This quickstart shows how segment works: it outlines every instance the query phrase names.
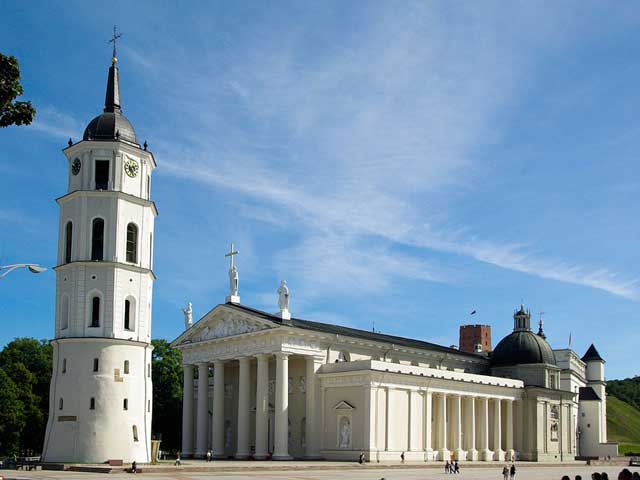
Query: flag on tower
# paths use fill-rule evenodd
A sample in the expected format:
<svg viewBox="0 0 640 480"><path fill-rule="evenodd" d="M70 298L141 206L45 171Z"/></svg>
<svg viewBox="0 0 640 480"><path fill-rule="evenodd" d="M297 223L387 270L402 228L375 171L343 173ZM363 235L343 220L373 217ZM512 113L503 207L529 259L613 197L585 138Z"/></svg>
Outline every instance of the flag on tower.
<svg viewBox="0 0 640 480"><path fill-rule="evenodd" d="M470 315L473 315L477 313L476 310L472 310L474 311L471 311Z"/></svg>
<svg viewBox="0 0 640 480"><path fill-rule="evenodd" d="M569 340L568 345L569 343L569 348L571 347L572 341L572 336L571 331L569 335Z"/></svg>

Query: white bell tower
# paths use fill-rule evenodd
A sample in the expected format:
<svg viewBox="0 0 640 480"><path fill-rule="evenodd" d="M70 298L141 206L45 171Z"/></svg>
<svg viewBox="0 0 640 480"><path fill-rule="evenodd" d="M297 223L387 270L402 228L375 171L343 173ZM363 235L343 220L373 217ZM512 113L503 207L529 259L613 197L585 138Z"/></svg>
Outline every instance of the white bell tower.
<svg viewBox="0 0 640 480"><path fill-rule="evenodd" d="M150 197L150 179L156 163L146 144L140 147L133 127L122 113L114 33L114 53L109 71L104 112L90 122L84 133L83 140L64 149L68 164L68 192L57 200L60 210L58 258L56 273L56 314L49 416L43 451L43 462L104 462L110 459L121 459L126 462L149 462L151 455L152 383L151 378L151 311L153 281L153 236L156 208Z"/></svg>

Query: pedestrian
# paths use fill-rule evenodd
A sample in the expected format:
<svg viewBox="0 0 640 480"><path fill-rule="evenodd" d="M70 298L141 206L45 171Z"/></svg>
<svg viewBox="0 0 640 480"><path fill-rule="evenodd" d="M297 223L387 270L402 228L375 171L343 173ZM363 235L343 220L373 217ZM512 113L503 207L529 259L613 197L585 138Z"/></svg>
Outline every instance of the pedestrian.
<svg viewBox="0 0 640 480"><path fill-rule="evenodd" d="M365 457L364 452L361 451L360 455L359 456L359 464L361 464L361 466L364 462Z"/></svg>
<svg viewBox="0 0 640 480"><path fill-rule="evenodd" d="M457 460L455 460L454 463L454 470L455 474L459 474L460 473L460 469L459 464Z"/></svg>
<svg viewBox="0 0 640 480"><path fill-rule="evenodd" d="M137 473L137 465L136 461L133 461L132 464L131 468L131 472L135 474Z"/></svg>
<svg viewBox="0 0 640 480"><path fill-rule="evenodd" d="M512 463L510 470L510 480L514 480L516 476L516 470L515 463Z"/></svg>
<svg viewBox="0 0 640 480"><path fill-rule="evenodd" d="M211 450L208 450L206 453L206 462L210 462L211 461L212 453L211 455Z"/></svg>
<svg viewBox="0 0 640 480"><path fill-rule="evenodd" d="M503 476L503 480L508 480L509 478L510 470L508 465L506 464L505 464L502 471Z"/></svg>
<svg viewBox="0 0 640 480"><path fill-rule="evenodd" d="M448 460L447 459L445 466L445 473L450 473L450 464Z"/></svg>
<svg viewBox="0 0 640 480"><path fill-rule="evenodd" d="M405 461L405 452L403 451L400 456L401 458L401 463L404 463Z"/></svg>
<svg viewBox="0 0 640 480"><path fill-rule="evenodd" d="M181 463L180 452L178 452L175 462L175 466L181 466Z"/></svg>

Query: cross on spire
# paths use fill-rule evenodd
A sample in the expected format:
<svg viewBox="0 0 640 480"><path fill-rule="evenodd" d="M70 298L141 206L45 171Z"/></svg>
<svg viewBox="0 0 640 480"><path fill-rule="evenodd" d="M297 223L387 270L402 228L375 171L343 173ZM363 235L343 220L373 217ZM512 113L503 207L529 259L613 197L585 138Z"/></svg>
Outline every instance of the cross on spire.
<svg viewBox="0 0 640 480"><path fill-rule="evenodd" d="M234 268L234 256L238 254L239 253L238 251L234 251L234 246L232 242L231 244L229 253L225 254L225 257L230 257L230 270L231 272Z"/></svg>
<svg viewBox="0 0 640 480"><path fill-rule="evenodd" d="M117 33L117 29L116 25L114 25L113 30L113 34L112 38L107 42L109 43L113 43L112 63L115 63L117 61L116 48L117 40L123 35Z"/></svg>

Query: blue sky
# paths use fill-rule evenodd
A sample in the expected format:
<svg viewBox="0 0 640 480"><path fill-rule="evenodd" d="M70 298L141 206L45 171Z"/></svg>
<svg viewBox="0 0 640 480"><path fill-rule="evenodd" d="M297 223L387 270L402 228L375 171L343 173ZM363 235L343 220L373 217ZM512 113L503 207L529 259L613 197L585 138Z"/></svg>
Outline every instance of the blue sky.
<svg viewBox="0 0 640 480"><path fill-rule="evenodd" d="M640 5L636 2L364 2L111 2L108 7L94 2L4 2L0 38L3 53L15 55L20 61L26 98L33 102L39 113L33 126L0 129L0 264L31 261L54 267L59 213L54 199L66 193L67 165L61 151L69 137L79 139L87 123L102 109L110 56L108 41L114 23L123 34L119 55L123 109L142 141L147 139L158 163L151 192L160 212L156 225L153 337L173 339L183 325L180 307L191 300L196 319L225 298L228 283L225 253L231 240L240 251L238 262L242 303L275 312L279 279L289 281L293 316L382 331L455 345L460 323L491 323L495 343L512 329L512 311L523 300L536 317L543 310L547 335L554 348L566 347L571 333L575 350L581 355L593 340L606 360L610 379L636 375L640 297L640 164L637 157L640 144ZM56 278L52 271L36 276L16 271L0 283L0 345L17 336L52 337Z"/></svg>

